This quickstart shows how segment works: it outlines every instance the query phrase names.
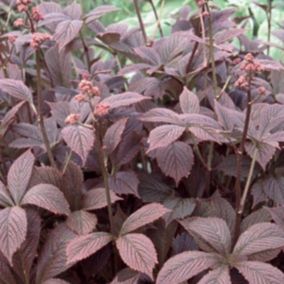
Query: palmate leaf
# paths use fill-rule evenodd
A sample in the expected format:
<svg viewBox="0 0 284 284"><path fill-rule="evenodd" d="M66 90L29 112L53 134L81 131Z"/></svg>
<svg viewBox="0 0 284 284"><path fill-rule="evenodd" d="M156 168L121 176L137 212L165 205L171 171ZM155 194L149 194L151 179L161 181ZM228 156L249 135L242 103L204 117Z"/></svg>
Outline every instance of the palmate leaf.
<svg viewBox="0 0 284 284"><path fill-rule="evenodd" d="M191 234L192 234L198 244L198 240L200 239L206 243L210 247L210 251L212 249L222 255L229 255L231 248L231 236L230 231L227 225L224 220L220 218L210 217L203 218L201 217L193 217L184 220L180 222L185 229ZM205 250L207 248L201 248Z"/></svg>
<svg viewBox="0 0 284 284"><path fill-rule="evenodd" d="M22 244L25 240L27 232L27 219L26 215L25 210L17 206L12 207L8 207L4 209L0 210L0 250L3 254L8 260L12 266L12 258L15 252L20 248Z"/></svg>
<svg viewBox="0 0 284 284"><path fill-rule="evenodd" d="M139 234L131 233L132 234L127 234L119 237L116 241L116 245L118 249L120 255L123 261L131 268L146 274L153 279L152 273L154 266L158 263L156 250L151 240L143 234Z"/></svg>
<svg viewBox="0 0 284 284"><path fill-rule="evenodd" d="M257 253L265 251L279 248L284 247L284 233L279 226L271 223L258 223L250 227L244 232L240 236L233 250L233 254L239 256L246 256Z"/></svg>
<svg viewBox="0 0 284 284"><path fill-rule="evenodd" d="M56 28L55 33L52 38L57 42L59 47L59 51L60 51L75 38L78 34L83 24L83 21L79 20L66 20L59 23Z"/></svg>
<svg viewBox="0 0 284 284"><path fill-rule="evenodd" d="M84 163L86 162L89 152L92 148L94 144L95 139L94 138L94 134L92 130L80 125L69 125L64 128L61 132L63 138L66 143L71 149L73 151L79 155L83 162Z"/></svg>
<svg viewBox="0 0 284 284"><path fill-rule="evenodd" d="M207 273L198 283L199 284L231 284L230 274L229 271L228 266L222 266L220 267L215 269Z"/></svg>
<svg viewBox="0 0 284 284"><path fill-rule="evenodd" d="M187 251L189 252L184 252L173 257L168 260L164 265L160 271L156 282L157 284L172 283L178 284L189 279L203 271L211 267L218 265L220 260L217 255L212 254L198 251Z"/></svg>
<svg viewBox="0 0 284 284"><path fill-rule="evenodd" d="M148 152L158 148L166 147L167 146L174 142L181 137L185 130L185 127L180 126L176 125L162 125L164 126L159 126L154 129L150 132L148 140L149 144L149 147Z"/></svg>
<svg viewBox="0 0 284 284"><path fill-rule="evenodd" d="M184 177L188 177L191 171L192 167L194 163L194 157L192 149L189 145L181 141L177 141L165 147L157 149L155 154L157 159L158 164L163 173L167 176L172 177L175 181L178 186L180 180Z"/></svg>
<svg viewBox="0 0 284 284"><path fill-rule="evenodd" d="M7 180L9 191L10 192L13 199L16 204L20 204L19 203L26 191L32 172L35 159L33 155L30 150L28 150L15 160L14 162L10 168L8 173Z"/></svg>
<svg viewBox="0 0 284 284"><path fill-rule="evenodd" d="M153 203L144 206L139 209L129 216L124 222L120 231L120 235L123 235L131 232L145 225L153 222L160 218L170 210L166 208L162 205L158 203Z"/></svg>
<svg viewBox="0 0 284 284"><path fill-rule="evenodd" d="M249 283L250 284L280 284L284 283L284 274L278 269L270 264L264 263L265 262L249 261L243 261L235 265L235 266L239 271L246 279Z"/></svg>
<svg viewBox="0 0 284 284"><path fill-rule="evenodd" d="M98 232L90 234L84 236L80 236L75 238L69 242L66 248L67 262L67 264L73 264L76 262L86 258L91 255L96 253L99 250L105 246L112 241L112 235L108 233L104 232Z"/></svg>
<svg viewBox="0 0 284 284"><path fill-rule="evenodd" d="M64 196L62 192L56 187L50 184L38 184L28 190L21 202L21 205L34 205L47 210L53 213L58 214L69 215L70 212L69 205Z"/></svg>

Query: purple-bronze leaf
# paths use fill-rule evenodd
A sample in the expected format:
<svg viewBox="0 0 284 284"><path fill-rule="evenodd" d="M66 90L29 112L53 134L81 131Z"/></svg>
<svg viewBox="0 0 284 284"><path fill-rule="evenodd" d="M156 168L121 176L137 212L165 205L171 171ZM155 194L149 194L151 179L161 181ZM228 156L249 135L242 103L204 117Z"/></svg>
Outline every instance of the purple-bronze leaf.
<svg viewBox="0 0 284 284"><path fill-rule="evenodd" d="M41 220L39 214L35 211L29 208L26 212L28 224L27 231L26 239L22 244L19 250L14 254L13 259L13 269L17 274L23 281L31 278L31 270L34 262L37 255L40 236L41 230Z"/></svg>
<svg viewBox="0 0 284 284"><path fill-rule="evenodd" d="M136 211L127 218L123 224L121 229L120 231L120 235L123 235L133 231L143 226L153 222L160 218L165 214L169 212L169 209L166 208L162 205L158 203L153 203L144 206Z"/></svg>
<svg viewBox="0 0 284 284"><path fill-rule="evenodd" d="M169 197L163 201L164 206L172 211L166 214L163 218L167 224L165 225L169 225L172 221L182 219L191 215L194 210L196 206L196 201L192 198L184 198L171 196Z"/></svg>
<svg viewBox="0 0 284 284"><path fill-rule="evenodd" d="M181 108L183 113L199 113L200 111L199 99L198 98L195 94L190 91L185 87L184 87L183 91L180 96L179 99Z"/></svg>
<svg viewBox="0 0 284 284"><path fill-rule="evenodd" d="M76 126L77 125L71 125L64 128L63 129L61 133L63 138L66 143L71 149L73 151L77 154L79 155L83 162L84 163L86 162L89 151L93 148L94 142L94 133L92 130L80 125Z"/></svg>
<svg viewBox="0 0 284 284"><path fill-rule="evenodd" d="M209 272L197 283L200 284L229 284L233 283L231 281L230 274L228 266L226 266L224 265Z"/></svg>
<svg viewBox="0 0 284 284"><path fill-rule="evenodd" d="M166 147L157 149L156 152L157 161L160 168L165 175L172 177L175 181L178 186L180 180L184 177L188 177L191 171L192 167L194 163L194 157L192 149L189 145L183 142L178 141L171 144Z"/></svg>
<svg viewBox="0 0 284 284"><path fill-rule="evenodd" d="M65 223L62 223L52 230L50 234L48 235L43 247L39 255L37 267L37 276L36 274L37 283L41 283L43 280L47 280L56 276L60 274L73 265L71 264L67 264L66 251L66 247L67 243L77 236L74 232L67 227Z"/></svg>
<svg viewBox="0 0 284 284"><path fill-rule="evenodd" d="M68 264L74 263L86 258L95 253L112 241L112 237L109 233L101 232L97 232L95 233L90 234L83 236L79 236L70 241L66 247L67 263Z"/></svg>
<svg viewBox="0 0 284 284"><path fill-rule="evenodd" d="M16 204L19 204L26 191L28 184L32 174L33 167L35 160L34 156L33 155L30 150L28 150L15 160L11 167L10 167L7 178L9 192L10 192L13 199Z"/></svg>
<svg viewBox="0 0 284 284"><path fill-rule="evenodd" d="M94 21L95 21L101 17L109 13L114 12L119 10L118 8L112 5L102 5L98 7L97 7L86 15L86 23L89 24Z"/></svg>
<svg viewBox="0 0 284 284"><path fill-rule="evenodd" d="M210 253L212 250L224 255L228 255L231 249L231 236L230 231L227 225L224 220L220 218L210 217L205 218L199 217L192 217L179 222L183 225L183 226L195 239L198 244L198 239L202 239L210 248Z"/></svg>
<svg viewBox="0 0 284 284"><path fill-rule="evenodd" d="M0 79L0 90L1 90L7 93L11 96L23 101L33 102L32 101L32 93L28 87L21 81L12 79Z"/></svg>
<svg viewBox="0 0 284 284"><path fill-rule="evenodd" d="M117 194L131 194L139 198L138 187L139 181L134 171L120 171L115 174L115 175L110 177L109 180L109 186L111 190L112 190Z"/></svg>
<svg viewBox="0 0 284 284"><path fill-rule="evenodd" d="M87 193L84 194L83 201L83 208L86 210L93 210L103 208L107 206L107 203L106 192L105 188L97 188L89 190ZM116 203L114 202L118 201L122 199L115 194L116 193L110 192L111 202L112 203Z"/></svg>
<svg viewBox="0 0 284 284"><path fill-rule="evenodd" d="M171 258L167 261L159 272L156 284L173 283L178 284L189 279L203 271L218 264L220 260L217 255L212 254L203 252L195 251L187 251L189 252L184 252L175 256Z"/></svg>
<svg viewBox="0 0 284 284"><path fill-rule="evenodd" d="M51 278L53 279L49 279L43 282L42 284L69 284L71 283L64 280L57 278Z"/></svg>
<svg viewBox="0 0 284 284"><path fill-rule="evenodd" d="M92 232L95 228L97 223L97 218L94 214L87 212L83 210L79 210L71 213L66 221L67 226L72 230L79 235L85 235Z"/></svg>
<svg viewBox="0 0 284 284"><path fill-rule="evenodd" d="M123 118L119 120L110 127L107 130L103 140L103 144L105 147L108 154L111 154L116 148L121 141L122 137L122 135L126 127L126 124L128 119L127 118Z"/></svg>
<svg viewBox="0 0 284 284"><path fill-rule="evenodd" d="M83 21L79 20L66 20L61 22L57 25L53 39L58 43L59 47L59 50L61 50L75 38L78 34L83 24Z"/></svg>
<svg viewBox="0 0 284 284"><path fill-rule="evenodd" d="M19 250L23 242L25 241L27 232L27 219L25 211L21 208L17 206L13 206L15 207L10 207L0 210L0 250L3 254L8 260L12 266L12 258L15 252Z"/></svg>
<svg viewBox="0 0 284 284"><path fill-rule="evenodd" d="M56 187L50 184L38 184L33 187L27 191L21 202L21 205L34 205L47 210L55 214L58 214L69 215L70 212L69 205L64 196L62 192Z"/></svg>
<svg viewBox="0 0 284 284"><path fill-rule="evenodd" d="M260 284L258 283L267 284L280 284L284 283L284 273L275 267L270 264L254 261L242 261L235 265L235 266L250 284Z"/></svg>
<svg viewBox="0 0 284 284"><path fill-rule="evenodd" d="M11 199L10 195L5 186L1 181L0 179L0 206L6 207L14 204L13 200Z"/></svg>
<svg viewBox="0 0 284 284"><path fill-rule="evenodd" d="M120 255L123 261L132 269L139 271L148 275L153 279L153 269L158 262L157 258L157 254L154 246L152 242L149 238L142 234L130 233L132 234L127 234L120 237L116 240L116 245L118 249Z"/></svg>
<svg viewBox="0 0 284 284"><path fill-rule="evenodd" d="M185 130L185 127L174 125L162 125L164 126L159 126L152 130L150 133L148 140L149 143L149 147L148 151L151 151L155 149L165 147L169 145L174 142L181 137Z"/></svg>
<svg viewBox="0 0 284 284"><path fill-rule="evenodd" d="M175 124L182 123L182 122L179 117L179 115L171 110L164 108L154 108L141 115L140 120L146 122L152 122L157 123L159 122L164 123Z"/></svg>
<svg viewBox="0 0 284 284"><path fill-rule="evenodd" d="M240 236L234 248L233 253L235 255L246 256L257 253L265 251L279 248L284 247L284 233L279 226L274 224L264 222L266 223L258 223L250 227L244 232Z"/></svg>
<svg viewBox="0 0 284 284"><path fill-rule="evenodd" d="M112 109L120 107L129 106L136 103L149 99L149 97L146 97L134 92L126 92L120 94L112 95L102 100L100 103L103 104L109 105L110 109Z"/></svg>

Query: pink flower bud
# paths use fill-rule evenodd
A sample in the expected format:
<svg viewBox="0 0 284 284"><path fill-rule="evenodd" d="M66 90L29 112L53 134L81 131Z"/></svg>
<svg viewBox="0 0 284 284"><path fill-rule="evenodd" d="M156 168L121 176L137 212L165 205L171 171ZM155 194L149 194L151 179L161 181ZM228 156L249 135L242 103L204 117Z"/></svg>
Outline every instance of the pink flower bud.
<svg viewBox="0 0 284 284"><path fill-rule="evenodd" d="M73 114L68 115L65 120L65 124L68 124L73 125L79 122L80 118L80 114L76 113L71 113Z"/></svg>
<svg viewBox="0 0 284 284"><path fill-rule="evenodd" d="M102 117L108 114L109 113L110 105L103 103L98 103L100 104L96 105L95 109L94 114L96 117Z"/></svg>
<svg viewBox="0 0 284 284"><path fill-rule="evenodd" d="M13 24L15 28L16 27L20 27L24 26L24 20L21 18L19 18L15 20Z"/></svg>

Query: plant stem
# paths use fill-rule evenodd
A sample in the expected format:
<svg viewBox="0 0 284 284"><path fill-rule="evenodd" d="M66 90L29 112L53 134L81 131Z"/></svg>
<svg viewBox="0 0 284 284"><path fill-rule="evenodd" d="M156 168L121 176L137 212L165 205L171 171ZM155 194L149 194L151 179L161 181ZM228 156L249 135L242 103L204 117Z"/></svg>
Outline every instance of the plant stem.
<svg viewBox="0 0 284 284"><path fill-rule="evenodd" d="M257 153L257 148L255 148L250 166L249 173L246 182L243 194L241 198L239 206L237 209L237 214L235 228L235 243L240 233L240 231L241 219L243 214L246 202L250 187L253 174L255 166Z"/></svg>
<svg viewBox="0 0 284 284"><path fill-rule="evenodd" d="M112 209L110 191L109 184L108 179L109 181L109 175L107 167L107 158L105 154L105 152L102 146L101 127L101 125L99 121L95 121L95 133L97 146L99 159L100 167L102 174L105 190L106 197L107 201L107 208L110 225L110 230L112 235L116 234L115 233L114 228L114 223Z"/></svg>
<svg viewBox="0 0 284 284"><path fill-rule="evenodd" d="M84 39L82 32L80 30L79 37L80 35L80 39L82 43L84 51L84 56L85 54L88 70L89 73L91 70L91 60L89 54L89 49Z"/></svg>
<svg viewBox="0 0 284 284"><path fill-rule="evenodd" d="M249 81L248 91L246 115L245 119L244 128L243 132L240 146L238 150L237 151L236 175L235 188L236 198L235 205L237 217L236 225L235 230L235 240L238 238L240 230L241 216L239 213L241 204L241 196L242 192L241 187L241 176L242 160L245 147L245 142L246 140L249 127L250 118L251 114L251 108L252 104L251 97L251 85L252 77L250 73L249 77L248 81ZM242 200L243 202L243 197Z"/></svg>
<svg viewBox="0 0 284 284"><path fill-rule="evenodd" d="M161 25L161 24L157 11L153 2L153 0L148 0L151 6L156 20L157 26L159 30L159 32L161 37L164 37L163 31Z"/></svg>
<svg viewBox="0 0 284 284"><path fill-rule="evenodd" d="M210 197L210 187L211 179L212 165L214 150L214 143L210 141L209 150L207 161L207 166L206 183L205 191L208 197L209 195Z"/></svg>
<svg viewBox="0 0 284 284"><path fill-rule="evenodd" d="M272 18L272 1L274 0L268 0L268 6L266 15L267 17L268 27L268 31L267 40L269 44L271 40L271 34ZM267 55L271 54L270 53L270 45L268 45L267 51Z"/></svg>
<svg viewBox="0 0 284 284"><path fill-rule="evenodd" d="M148 41L146 32L145 28L141 15L138 3L138 0L133 0L135 9L138 19L140 27L143 37L145 45L147 45Z"/></svg>
<svg viewBox="0 0 284 284"><path fill-rule="evenodd" d="M252 102L251 101L251 75L249 78L249 87L247 95L248 95L247 100L247 105L245 123L240 146L237 152L236 175L235 189L236 195L236 209L239 208L240 201L241 195L241 177L242 157L244 152L245 142L246 140L249 127L249 123L250 119Z"/></svg>
<svg viewBox="0 0 284 284"><path fill-rule="evenodd" d="M44 123L43 110L43 99L41 93L41 78L40 69L41 71L40 64L40 54L38 49L35 56L36 58L36 82L37 102L37 112L39 124L43 140L47 153L50 163L52 167L57 168L56 165L51 149L50 144L47 133Z"/></svg>
<svg viewBox="0 0 284 284"><path fill-rule="evenodd" d="M207 2L205 2L205 4L208 14L208 27L209 45L209 56L210 58L212 71L213 87L215 98L217 95L217 91L218 85L216 67L215 63L214 48L214 42L212 25L212 21L211 17L210 8Z"/></svg>

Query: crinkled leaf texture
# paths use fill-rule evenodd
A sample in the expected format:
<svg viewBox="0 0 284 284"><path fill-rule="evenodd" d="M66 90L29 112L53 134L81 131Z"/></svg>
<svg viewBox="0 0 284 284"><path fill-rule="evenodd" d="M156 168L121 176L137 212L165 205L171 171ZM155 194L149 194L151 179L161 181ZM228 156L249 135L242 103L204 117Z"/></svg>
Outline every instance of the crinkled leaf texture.
<svg viewBox="0 0 284 284"><path fill-rule="evenodd" d="M179 98L181 108L183 113L199 113L200 109L199 100L197 96L186 88L185 86Z"/></svg>
<svg viewBox="0 0 284 284"><path fill-rule="evenodd" d="M120 107L129 106L136 103L149 99L149 97L146 97L141 95L137 93L131 92L126 92L120 94L112 95L102 100L100 103L103 104L109 105L110 109L114 109Z"/></svg>
<svg viewBox="0 0 284 284"><path fill-rule="evenodd" d="M90 255L94 254L102 248L112 241L112 235L108 233L102 232L97 232L83 236L80 236L75 238L68 243L66 250L67 260L67 264L75 263L90 256Z"/></svg>
<svg viewBox="0 0 284 284"><path fill-rule="evenodd" d="M185 127L180 126L176 125L163 125L157 127L151 131L148 139L149 147L148 151L151 151L155 149L165 147L169 145L177 140L181 137L185 130Z"/></svg>
<svg viewBox="0 0 284 284"><path fill-rule="evenodd" d="M27 192L22 200L21 205L34 205L47 210L53 213L58 214L69 215L70 212L69 205L64 196L62 192L56 187L50 184L38 184L31 188Z"/></svg>
<svg viewBox="0 0 284 284"><path fill-rule="evenodd" d="M171 258L167 261L159 272L156 284L173 283L178 284L189 279L203 271L211 267L218 265L220 260L217 255L198 251L188 251L177 255Z"/></svg>
<svg viewBox="0 0 284 284"><path fill-rule="evenodd" d="M86 210L93 210L103 208L107 206L107 201L106 197L105 188L97 188L89 190L87 193L86 192L83 198L83 208ZM111 202L114 203L117 201L121 200L122 199L115 194L116 193L110 192Z"/></svg>
<svg viewBox="0 0 284 284"><path fill-rule="evenodd" d="M19 250L23 242L25 241L27 233L27 219L26 215L25 210L17 206L12 207L8 207L4 209L0 210L0 250L3 254L8 260L12 266L12 258L16 251Z"/></svg>
<svg viewBox="0 0 284 284"><path fill-rule="evenodd" d="M72 230L79 235L85 235L93 231L95 228L97 224L97 219L96 215L88 212L84 210L79 210L71 213L66 221L67 226Z"/></svg>
<svg viewBox="0 0 284 284"><path fill-rule="evenodd" d="M195 239L197 243L200 238L210 247L210 251L214 251L223 255L229 255L231 248L231 236L230 231L227 225L223 219L212 217L203 218L201 217L192 217L179 222L183 225L183 226Z"/></svg>
<svg viewBox="0 0 284 284"><path fill-rule="evenodd" d="M61 22L57 25L55 33L53 37L54 40L57 41L57 42L59 46L59 50L61 50L68 44L77 36L80 31L83 24L83 21L79 20L66 20Z"/></svg>
<svg viewBox="0 0 284 284"><path fill-rule="evenodd" d="M178 186L180 180L184 177L188 177L191 171L192 167L194 163L194 155L191 146L181 141L177 141L165 147L157 149L155 154L157 158L158 165L166 176L172 177L175 181Z"/></svg>
<svg viewBox="0 0 284 284"><path fill-rule="evenodd" d="M109 180L109 188L117 194L131 194L139 198L138 187L139 181L134 171L120 171L115 174L115 175L110 177Z"/></svg>
<svg viewBox="0 0 284 284"><path fill-rule="evenodd" d="M243 261L235 265L235 266L250 284L280 284L284 283L284 273L275 267L269 264L261 262L255 261Z"/></svg>
<svg viewBox="0 0 284 284"><path fill-rule="evenodd" d="M12 197L16 204L19 204L26 191L29 181L31 177L34 163L35 159L33 155L30 150L28 150L16 159L10 168L7 177L8 187Z"/></svg>
<svg viewBox="0 0 284 284"><path fill-rule="evenodd" d="M83 162L84 163L86 162L89 152L92 148L94 144L95 139L94 138L94 133L92 130L80 125L69 125L71 126L66 126L61 132L63 138L66 143L71 149L73 151L77 154L79 155Z"/></svg>
<svg viewBox="0 0 284 284"><path fill-rule="evenodd" d="M278 248L284 247L284 233L278 225L264 222L265 223L258 223L250 227L244 232L240 236L234 248L233 253L234 255L245 256L261 252Z"/></svg>
<svg viewBox="0 0 284 284"><path fill-rule="evenodd" d="M199 284L229 284L233 283L231 281L230 274L228 266L222 266L220 267L215 269L207 273L198 283Z"/></svg>
<svg viewBox="0 0 284 284"><path fill-rule="evenodd" d="M127 234L120 237L116 240L116 245L119 251L119 253L123 261L131 268L146 274L153 279L153 275L152 273L154 266L158 263L157 254L154 246L152 242L149 238L142 234L130 233L132 234Z"/></svg>
<svg viewBox="0 0 284 284"><path fill-rule="evenodd" d="M0 90L1 90L7 93L11 96L24 101L32 102L32 94L30 90L23 82L19 80L9 79L0 79Z"/></svg>
<svg viewBox="0 0 284 284"><path fill-rule="evenodd" d="M120 231L120 235L123 235L133 231L143 226L153 222L160 218L169 211L169 210L162 205L158 203L153 203L144 206L136 211L127 218L123 224L121 229Z"/></svg>
<svg viewBox="0 0 284 284"><path fill-rule="evenodd" d="M37 283L41 283L41 281L50 279L60 274L65 271L73 265L71 264L67 264L66 249L67 243L68 243L77 236L74 232L67 227L63 222L50 232L39 255L37 269L37 276L36 274Z"/></svg>

